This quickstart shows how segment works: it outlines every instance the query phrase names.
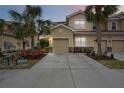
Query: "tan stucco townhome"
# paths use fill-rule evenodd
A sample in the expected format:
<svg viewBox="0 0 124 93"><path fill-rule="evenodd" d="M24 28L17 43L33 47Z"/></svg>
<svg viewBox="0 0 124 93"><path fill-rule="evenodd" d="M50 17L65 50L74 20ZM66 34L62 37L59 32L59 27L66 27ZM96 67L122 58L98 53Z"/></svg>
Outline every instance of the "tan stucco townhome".
<svg viewBox="0 0 124 93"><path fill-rule="evenodd" d="M87 22L83 11L80 10L67 16L66 17L66 21L64 22L57 22L53 23L53 25L51 29L51 33L49 39L51 52L58 53L62 53L75 52L73 51L79 52L83 48L92 48L96 53L97 51L97 47L96 30L95 32L96 27L94 23L93 22L91 23ZM108 52L124 52L124 14L123 12L119 12L121 13L115 14L109 17L107 21L106 21L101 24L102 34L102 51L103 53Z"/></svg>
<svg viewBox="0 0 124 93"><path fill-rule="evenodd" d="M11 22L7 21L6 22L4 28L3 34L1 35L0 36L0 50L4 51L7 50L13 50L21 48L21 47L22 46L17 43L21 43L21 41L17 39L15 35L9 30L9 28L11 24Z"/></svg>
<svg viewBox="0 0 124 93"><path fill-rule="evenodd" d="M6 23L4 27L3 35L0 35L0 50L4 51L9 50L22 50L24 46L23 47L24 44L22 43L25 43L25 48L26 50L31 49L31 41L30 37L28 38L23 39L25 40L18 39L15 34L12 33L12 30L11 32L9 28L11 27L11 23L13 22L9 21L6 21ZM37 36L35 36L35 46L37 46L38 41L37 40Z"/></svg>

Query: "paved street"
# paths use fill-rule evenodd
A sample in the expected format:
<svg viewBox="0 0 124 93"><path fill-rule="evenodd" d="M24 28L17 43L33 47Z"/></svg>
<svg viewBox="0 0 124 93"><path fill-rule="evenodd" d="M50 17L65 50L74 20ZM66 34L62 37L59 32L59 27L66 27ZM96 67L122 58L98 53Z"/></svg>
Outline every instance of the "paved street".
<svg viewBox="0 0 124 93"><path fill-rule="evenodd" d="M103 87L107 88L114 87L123 87L124 89L124 71L109 69L98 63L92 59L88 57L83 54L71 54L57 55L50 53L40 61L40 62L30 69L22 70L1 70L0 73L0 87L4 87L15 88L17 87L22 88L45 88L72 88L76 87L81 88L87 87L96 88Z"/></svg>

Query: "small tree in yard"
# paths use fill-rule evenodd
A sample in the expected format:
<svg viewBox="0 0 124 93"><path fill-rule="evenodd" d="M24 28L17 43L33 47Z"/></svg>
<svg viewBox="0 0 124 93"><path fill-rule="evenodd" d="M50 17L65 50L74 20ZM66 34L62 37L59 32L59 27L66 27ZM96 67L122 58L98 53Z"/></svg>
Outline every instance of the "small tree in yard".
<svg viewBox="0 0 124 93"><path fill-rule="evenodd" d="M43 48L50 46L49 45L49 41L46 39L41 39L39 43L40 47Z"/></svg>
<svg viewBox="0 0 124 93"><path fill-rule="evenodd" d="M101 35L101 31L100 24L104 21L108 19L109 15L111 15L117 11L118 10L118 6L116 5L91 5L87 6L85 10L85 14L87 21L92 22L94 22L96 25L97 30L96 28L96 33L97 41L96 39L97 43L97 55L100 56L102 55L101 46L101 42L102 38Z"/></svg>

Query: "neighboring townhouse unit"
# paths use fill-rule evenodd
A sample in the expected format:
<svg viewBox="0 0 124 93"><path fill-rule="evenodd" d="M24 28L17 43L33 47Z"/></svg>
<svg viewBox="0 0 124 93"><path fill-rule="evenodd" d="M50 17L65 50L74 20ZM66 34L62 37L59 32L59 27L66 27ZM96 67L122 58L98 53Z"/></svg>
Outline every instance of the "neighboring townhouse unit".
<svg viewBox="0 0 124 93"><path fill-rule="evenodd" d="M3 34L1 35L0 36L0 48L2 51L9 50L13 50L19 48L21 48L21 45L17 43L19 43L22 42L16 38L16 37L9 29L11 25L11 22L6 22L4 28ZM21 42L19 42L19 41L20 41Z"/></svg>
<svg viewBox="0 0 124 93"><path fill-rule="evenodd" d="M10 31L11 23L13 22L7 21L6 22L6 23L4 27L4 30L2 35L0 35L0 50L4 51L9 50L22 50L25 45L25 49L28 50L26 49L31 49L31 39L29 38L25 38L25 40L18 39L15 34L12 33L12 31ZM37 43L37 35L35 38L35 42ZM35 45L36 47L36 44Z"/></svg>
<svg viewBox="0 0 124 93"><path fill-rule="evenodd" d="M60 53L77 52L81 52L82 49L87 48L92 48L96 53L97 51L97 47L96 30L96 26L92 21L91 23L87 22L83 11L80 10L76 12L71 14L66 17L66 21L64 22L55 22L52 27L51 30L51 34L49 38L50 46L51 51L55 53ZM102 40L101 44L102 50L103 53L108 52L124 52L124 14L122 11L121 13L115 14L109 17L108 20L104 21L100 24L102 32Z"/></svg>

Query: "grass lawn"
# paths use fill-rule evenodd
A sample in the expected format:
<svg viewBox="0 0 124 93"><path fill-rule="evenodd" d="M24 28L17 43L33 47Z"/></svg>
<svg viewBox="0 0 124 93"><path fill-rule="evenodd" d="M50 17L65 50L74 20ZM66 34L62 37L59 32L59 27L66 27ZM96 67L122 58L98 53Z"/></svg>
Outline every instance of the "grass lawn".
<svg viewBox="0 0 124 93"><path fill-rule="evenodd" d="M2 63L2 59L0 56L0 64L2 64L0 67L0 70L7 69L29 69L37 63L40 61L38 60L40 60L47 55L45 54L43 55L39 58L27 58L27 62L21 63L23 62L18 62L16 66L16 61L12 60L12 58L10 58L10 63L9 61L10 65L4 65Z"/></svg>
<svg viewBox="0 0 124 93"><path fill-rule="evenodd" d="M92 58L103 65L111 69L124 69L124 61L120 61L115 59L113 59L109 57L104 55L99 57L95 55L96 56L87 55Z"/></svg>
<svg viewBox="0 0 124 93"><path fill-rule="evenodd" d="M109 67L107 68L116 69L124 69L124 62L117 60L113 59L115 60L103 60L97 61L102 64L104 64L102 65Z"/></svg>
<svg viewBox="0 0 124 93"><path fill-rule="evenodd" d="M28 60L27 64L31 67L35 65L37 63L38 63L39 60L35 59L33 60Z"/></svg>
<svg viewBox="0 0 124 93"><path fill-rule="evenodd" d="M38 63L39 60L35 59L31 59L33 60L28 60L26 63L26 64L13 65L0 67L0 70L5 69L29 69L37 63Z"/></svg>

